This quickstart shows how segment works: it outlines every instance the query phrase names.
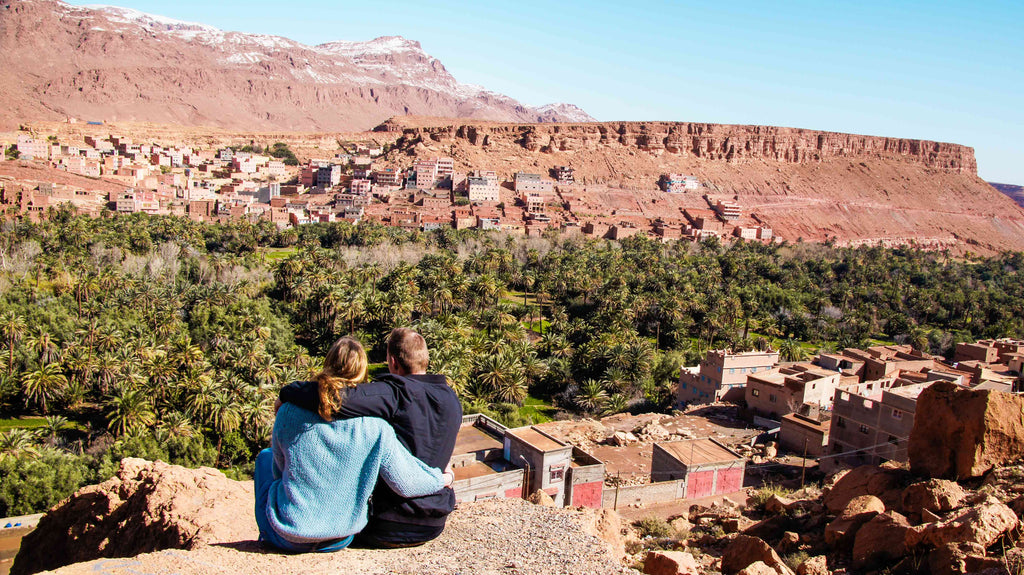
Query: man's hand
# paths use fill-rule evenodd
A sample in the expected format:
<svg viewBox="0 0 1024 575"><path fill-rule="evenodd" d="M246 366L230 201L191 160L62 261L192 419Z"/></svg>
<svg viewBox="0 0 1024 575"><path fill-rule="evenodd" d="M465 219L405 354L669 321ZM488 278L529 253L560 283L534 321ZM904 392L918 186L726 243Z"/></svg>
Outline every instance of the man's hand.
<svg viewBox="0 0 1024 575"><path fill-rule="evenodd" d="M444 487L451 487L454 481L454 473L450 461L444 470L443 475L445 482Z"/></svg>

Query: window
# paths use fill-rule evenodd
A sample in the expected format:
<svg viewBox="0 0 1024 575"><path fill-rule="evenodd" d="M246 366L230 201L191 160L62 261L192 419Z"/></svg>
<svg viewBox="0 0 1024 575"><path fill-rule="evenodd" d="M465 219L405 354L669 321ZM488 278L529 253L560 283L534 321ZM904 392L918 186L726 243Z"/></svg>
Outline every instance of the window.
<svg viewBox="0 0 1024 575"><path fill-rule="evenodd" d="M841 417L837 417L836 420L836 426L839 428L845 428L846 424L845 419Z"/></svg>
<svg viewBox="0 0 1024 575"><path fill-rule="evenodd" d="M564 465L559 465L557 466L552 466L550 469L550 482L559 481L564 480Z"/></svg>
<svg viewBox="0 0 1024 575"><path fill-rule="evenodd" d="M757 371L757 367L751 367L750 370L751 373L755 373Z"/></svg>
<svg viewBox="0 0 1024 575"><path fill-rule="evenodd" d="M734 374L735 373L735 369L733 368L729 368L729 372L730 374Z"/></svg>
<svg viewBox="0 0 1024 575"><path fill-rule="evenodd" d="M902 419L903 415L902 411L897 409L893 409L892 412L892 417L895 419Z"/></svg>
<svg viewBox="0 0 1024 575"><path fill-rule="evenodd" d="M760 393L760 390L756 389L752 389L752 396L755 397L759 397Z"/></svg>
<svg viewBox="0 0 1024 575"><path fill-rule="evenodd" d="M746 372L746 368L742 368L741 366L740 371L741 375L742 374Z"/></svg>
<svg viewBox="0 0 1024 575"><path fill-rule="evenodd" d="M776 402L777 399L775 394L770 394L769 397L769 401L773 403Z"/></svg>
<svg viewBox="0 0 1024 575"><path fill-rule="evenodd" d="M865 435L869 433L869 429L868 426L862 424L859 428L860 433L865 434Z"/></svg>
<svg viewBox="0 0 1024 575"><path fill-rule="evenodd" d="M812 384L811 387L812 390L816 388L816 384Z"/></svg>
<svg viewBox="0 0 1024 575"><path fill-rule="evenodd" d="M686 388L687 390L687 384L685 383L681 383L681 389L685 390Z"/></svg>

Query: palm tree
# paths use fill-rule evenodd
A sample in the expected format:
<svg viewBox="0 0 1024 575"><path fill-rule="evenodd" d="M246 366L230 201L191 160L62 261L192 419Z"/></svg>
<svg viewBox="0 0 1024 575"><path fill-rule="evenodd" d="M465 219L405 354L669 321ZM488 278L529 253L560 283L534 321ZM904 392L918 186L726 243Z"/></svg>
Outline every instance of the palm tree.
<svg viewBox="0 0 1024 575"><path fill-rule="evenodd" d="M194 433L193 425L191 419L185 414L179 411L174 411L164 415L159 424L159 428L165 431L170 437L192 437Z"/></svg>
<svg viewBox="0 0 1024 575"><path fill-rule="evenodd" d="M781 358L785 361L796 362L806 360L806 352L802 346L797 341L792 338L788 338L779 345L779 351Z"/></svg>
<svg viewBox="0 0 1024 575"><path fill-rule="evenodd" d="M48 412L48 408L51 402L61 397L68 382L59 365L55 364L45 364L38 369L24 374L22 380L23 392L27 400L38 404L44 414Z"/></svg>
<svg viewBox="0 0 1024 575"><path fill-rule="evenodd" d="M231 397L226 393L222 392L218 392L211 398L208 423L211 428L216 432L218 437L217 446L217 460L220 461L223 437L227 433L236 430L241 422L241 414L238 407Z"/></svg>
<svg viewBox="0 0 1024 575"><path fill-rule="evenodd" d="M0 434L0 454L17 457L23 454L32 454L36 453L36 447L35 445L36 437L34 433L26 429L16 428Z"/></svg>
<svg viewBox="0 0 1024 575"><path fill-rule="evenodd" d="M37 332L26 339L26 343L39 354L39 360L41 364L49 364L60 359L60 352L58 346L52 339L50 335L44 328L40 327Z"/></svg>
<svg viewBox="0 0 1024 575"><path fill-rule="evenodd" d="M608 394L601 382L593 379L587 379L579 386L574 399L578 406L586 412L591 413L598 411L603 408L609 398Z"/></svg>
<svg viewBox="0 0 1024 575"><path fill-rule="evenodd" d="M143 428L154 424L155 418L151 403L142 390L119 386L106 402L106 416L108 420L108 428L118 436L137 431Z"/></svg>
<svg viewBox="0 0 1024 575"><path fill-rule="evenodd" d="M24 318L10 311L0 316L0 332L6 340L8 348L9 361L8 362L8 375L13 375L14 346L16 342L20 340L27 328Z"/></svg>
<svg viewBox="0 0 1024 575"><path fill-rule="evenodd" d="M45 417L45 424L41 429L47 437L51 444L55 444L61 433L69 424L69 420L63 416L57 415Z"/></svg>

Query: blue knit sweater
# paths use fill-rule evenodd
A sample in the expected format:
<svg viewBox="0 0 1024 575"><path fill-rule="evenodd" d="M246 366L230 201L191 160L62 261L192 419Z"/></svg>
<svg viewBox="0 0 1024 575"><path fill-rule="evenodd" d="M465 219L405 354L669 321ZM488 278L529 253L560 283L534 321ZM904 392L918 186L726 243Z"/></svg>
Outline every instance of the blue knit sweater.
<svg viewBox="0 0 1024 575"><path fill-rule="evenodd" d="M360 532L367 523L368 502L378 476L403 497L418 497L436 492L444 487L442 473L413 457L397 439L391 425L379 418L364 417L326 422L313 412L285 403L277 413L273 431L274 480L267 503L267 516L274 530L283 538L296 543L308 543L344 537Z"/></svg>

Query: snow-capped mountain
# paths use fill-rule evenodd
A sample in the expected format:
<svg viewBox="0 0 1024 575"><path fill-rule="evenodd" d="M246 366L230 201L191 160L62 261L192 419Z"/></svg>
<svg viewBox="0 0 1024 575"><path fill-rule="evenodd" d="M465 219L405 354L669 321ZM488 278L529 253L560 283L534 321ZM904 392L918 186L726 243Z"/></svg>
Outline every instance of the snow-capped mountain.
<svg viewBox="0 0 1024 575"><path fill-rule="evenodd" d="M554 104L537 108L528 107L507 96L456 81L439 60L427 54L417 42L393 35L364 42L340 41L310 46L279 36L235 32L109 5L72 6L56 0L0 0L0 94L11 106L0 118L7 124L34 119L59 119L67 116L99 120L131 120L219 126L238 129L341 130L367 129L394 115L444 116L519 122L558 121L582 122L594 120L574 105Z"/></svg>

